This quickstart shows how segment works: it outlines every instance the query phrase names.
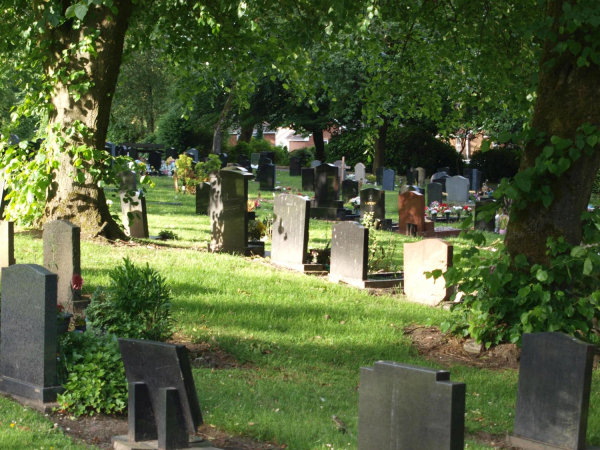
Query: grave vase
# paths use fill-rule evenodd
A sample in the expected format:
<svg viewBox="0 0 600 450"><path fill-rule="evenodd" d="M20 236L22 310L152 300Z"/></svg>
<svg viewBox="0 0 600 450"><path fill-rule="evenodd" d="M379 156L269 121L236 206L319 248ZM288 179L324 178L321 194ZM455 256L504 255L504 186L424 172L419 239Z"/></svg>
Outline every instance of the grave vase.
<svg viewBox="0 0 600 450"><path fill-rule="evenodd" d="M74 315L69 313L70 314L64 314L57 318L57 335L61 335L67 332L70 324L71 319Z"/></svg>

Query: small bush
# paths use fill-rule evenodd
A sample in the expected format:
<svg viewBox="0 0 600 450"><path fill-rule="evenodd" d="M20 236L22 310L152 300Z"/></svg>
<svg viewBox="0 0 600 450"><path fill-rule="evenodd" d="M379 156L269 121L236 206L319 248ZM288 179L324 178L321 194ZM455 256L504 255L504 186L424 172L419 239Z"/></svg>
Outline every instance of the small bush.
<svg viewBox="0 0 600 450"><path fill-rule="evenodd" d="M520 156L520 150L503 148L496 148L483 152L479 151L474 153L471 158L469 168L475 168L483 172L483 181L488 180L491 182L499 183L504 178L513 178L517 173L519 168Z"/></svg>
<svg viewBox="0 0 600 450"><path fill-rule="evenodd" d="M315 159L314 152L314 147L308 147L295 150L289 153L289 158L296 157L300 159L302 166L307 166Z"/></svg>
<svg viewBox="0 0 600 450"><path fill-rule="evenodd" d="M100 330L110 334L115 334L119 337L145 339L164 341L171 337L173 330L171 315L170 291L166 285L164 278L148 265L140 267L133 264L127 257L122 266L117 267L109 272L110 282L109 286L99 289L93 294L90 304L86 310L89 327L94 330Z"/></svg>
<svg viewBox="0 0 600 450"><path fill-rule="evenodd" d="M59 394L57 398L60 408L78 416L85 414L111 414L124 412L127 405L127 382L116 336L112 335L99 335L88 332L83 333L65 333L61 339L59 349L59 370L65 390L64 394Z"/></svg>

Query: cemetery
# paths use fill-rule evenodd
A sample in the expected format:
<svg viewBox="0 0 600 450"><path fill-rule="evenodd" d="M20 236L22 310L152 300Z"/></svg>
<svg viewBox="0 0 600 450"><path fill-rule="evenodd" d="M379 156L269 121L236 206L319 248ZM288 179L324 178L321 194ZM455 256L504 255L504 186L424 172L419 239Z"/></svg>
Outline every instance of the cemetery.
<svg viewBox="0 0 600 450"><path fill-rule="evenodd" d="M40 2L4 2L0 37L0 449L227 450L600 450L600 274L600 5L597 0L395 1L225 1L51 0Z"/></svg>

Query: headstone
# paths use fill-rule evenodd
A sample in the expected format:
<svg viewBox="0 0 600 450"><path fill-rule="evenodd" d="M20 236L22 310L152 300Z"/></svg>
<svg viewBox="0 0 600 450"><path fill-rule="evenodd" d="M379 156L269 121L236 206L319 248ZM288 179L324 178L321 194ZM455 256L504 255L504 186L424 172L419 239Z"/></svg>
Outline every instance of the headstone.
<svg viewBox="0 0 600 450"><path fill-rule="evenodd" d="M438 167L437 172L444 172L448 174L449 175L451 173L450 168L446 166L446 167L439 168Z"/></svg>
<svg viewBox="0 0 600 450"><path fill-rule="evenodd" d="M238 157L238 164L242 167L244 167L247 171L252 172L252 165L250 160L246 155L242 154L241 153Z"/></svg>
<svg viewBox="0 0 600 450"><path fill-rule="evenodd" d="M260 153L252 153L251 156L251 164L253 169L257 169L259 165L260 159Z"/></svg>
<svg viewBox="0 0 600 450"><path fill-rule="evenodd" d="M296 157L292 157L294 158L290 158L290 164L289 175L292 176L301 176L301 170L302 166L300 158Z"/></svg>
<svg viewBox="0 0 600 450"><path fill-rule="evenodd" d="M317 160L313 160L311 163L311 168L314 168L319 166L323 163L321 161Z"/></svg>
<svg viewBox="0 0 600 450"><path fill-rule="evenodd" d="M382 189L386 191L394 191L395 189L395 171L391 169L386 169L383 173L382 185Z"/></svg>
<svg viewBox="0 0 600 450"><path fill-rule="evenodd" d="M426 304L434 306L441 302L449 299L452 294L452 290L446 287L444 278L427 278L423 273L438 270L446 271L452 265L453 251L453 246L447 242L440 239L425 239L418 242L404 244L404 291L409 301Z"/></svg>
<svg viewBox="0 0 600 450"><path fill-rule="evenodd" d="M373 213L373 218L376 220L385 220L385 191L374 188L368 188L360 191L360 208L361 218L363 218L366 213Z"/></svg>
<svg viewBox="0 0 600 450"><path fill-rule="evenodd" d="M409 225L413 228L415 232L425 232L425 200L424 195L413 191L409 191L398 196L399 231L400 233L406 233Z"/></svg>
<svg viewBox="0 0 600 450"><path fill-rule="evenodd" d="M315 168L301 168L302 184L302 190L311 191L315 190Z"/></svg>
<svg viewBox="0 0 600 450"><path fill-rule="evenodd" d="M409 185L414 185L415 183L415 173L413 169L411 168L409 169L407 169L406 173L407 179L406 184Z"/></svg>
<svg viewBox="0 0 600 450"><path fill-rule="evenodd" d="M195 148L190 148L186 153L192 158L194 163L198 163L199 159L199 153L197 149Z"/></svg>
<svg viewBox="0 0 600 450"><path fill-rule="evenodd" d="M447 203L453 204L456 203L463 204L469 202L469 180L463 177L459 176L455 176L447 179L446 181Z"/></svg>
<svg viewBox="0 0 600 450"><path fill-rule="evenodd" d="M423 193L423 190L417 186L415 185L405 185L401 187L399 193L401 194L412 191L414 192Z"/></svg>
<svg viewBox="0 0 600 450"><path fill-rule="evenodd" d="M349 200L358 196L359 183L356 181L347 179L342 181L342 199L344 203L348 202Z"/></svg>
<svg viewBox="0 0 600 450"><path fill-rule="evenodd" d="M222 153L218 154L219 158L221 161L221 167L224 168L227 166L228 160L228 154L226 153Z"/></svg>
<svg viewBox="0 0 600 450"><path fill-rule="evenodd" d="M494 203L494 199L483 199L480 201L476 201L474 211L474 230L482 231L495 232L495 219L493 214L490 219L478 218L477 216L490 205Z"/></svg>
<svg viewBox="0 0 600 450"><path fill-rule="evenodd" d="M210 183L206 182L200 182L196 187L196 214L201 215L208 215L208 208L210 201Z"/></svg>
<svg viewBox="0 0 600 450"><path fill-rule="evenodd" d="M39 404L55 402L57 394L63 391L57 379L57 275L38 265L15 265L2 269L1 304L1 329L0 392L31 400Z"/></svg>
<svg viewBox="0 0 600 450"><path fill-rule="evenodd" d="M75 274L81 275L80 256L80 228L67 221L55 220L45 224L43 228L43 259L45 268L58 276L57 293L57 297L58 303L64 306L69 312L73 311L73 302L77 302L80 298L81 291L72 289L72 279Z"/></svg>
<svg viewBox="0 0 600 450"><path fill-rule="evenodd" d="M259 160L259 167L262 165L269 164L273 164L273 160L265 156L262 156L262 154Z"/></svg>
<svg viewBox="0 0 600 450"><path fill-rule="evenodd" d="M162 157L162 153L158 151L152 151L148 153L148 163L150 171L154 171L158 172L161 166ZM196 149L196 157L195 162L198 162L197 151Z"/></svg>
<svg viewBox="0 0 600 450"><path fill-rule="evenodd" d="M451 177L445 172L439 172L437 173L436 173L432 176L431 181L432 183L435 182L442 184L442 187L445 193L446 189L446 180Z"/></svg>
<svg viewBox="0 0 600 450"><path fill-rule="evenodd" d="M2 220L0 223L0 268L7 267L15 264L14 251L14 222L10 221L6 221Z"/></svg>
<svg viewBox="0 0 600 450"><path fill-rule="evenodd" d="M310 201L299 196L291 194L281 194L275 198L273 209L273 227L271 253L271 259L276 262L298 265L305 264L308 249L309 225Z"/></svg>
<svg viewBox="0 0 600 450"><path fill-rule="evenodd" d="M340 187L339 176L339 172L337 167L331 164L322 164L315 169L315 205L318 207L334 207L339 199L339 191Z"/></svg>
<svg viewBox="0 0 600 450"><path fill-rule="evenodd" d="M196 433L198 428L203 422L186 346L145 340L129 339L118 339L129 389L128 414L128 436L117 436L114 441L139 442L158 439L158 449L174 449L187 448L189 444L189 433Z"/></svg>
<svg viewBox="0 0 600 450"><path fill-rule="evenodd" d="M355 180L361 183L365 183L367 181L366 178L366 169L364 164L363 163L359 163L355 165L354 170L355 176Z"/></svg>
<svg viewBox="0 0 600 450"><path fill-rule="evenodd" d="M414 171L417 175L417 185L422 187L425 186L426 178L426 173L425 169L421 167L417 167Z"/></svg>
<svg viewBox="0 0 600 450"><path fill-rule="evenodd" d="M376 184L380 186L382 185L383 181L383 175L386 168L382 166L376 169Z"/></svg>
<svg viewBox="0 0 600 450"><path fill-rule="evenodd" d="M276 173L276 165L268 163L259 165L257 172L257 178L260 184L260 189L264 191L271 191L275 189Z"/></svg>
<svg viewBox="0 0 600 450"><path fill-rule="evenodd" d="M442 184L436 182L432 182L427 185L427 203L430 204L435 201L436 202L443 203L443 188Z"/></svg>
<svg viewBox="0 0 600 450"><path fill-rule="evenodd" d="M147 217L146 200L145 196L141 192L137 192L128 199L126 193L120 193L122 216L122 220L125 232L128 236L136 238L148 238L149 236Z"/></svg>
<svg viewBox="0 0 600 450"><path fill-rule="evenodd" d="M120 182L119 192L131 191L135 191L137 188L137 176L136 172L132 171L126 171L119 174Z"/></svg>
<svg viewBox="0 0 600 450"><path fill-rule="evenodd" d="M386 361L380 361L375 363L373 368L362 367L360 373L358 436L358 450L384 449L389 450L462 450L464 446L464 429L466 384L449 381L451 372Z"/></svg>
<svg viewBox="0 0 600 450"><path fill-rule="evenodd" d="M368 240L369 230L356 222L341 222L332 226L331 254L330 275L342 279L366 280L368 267Z"/></svg>
<svg viewBox="0 0 600 450"><path fill-rule="evenodd" d="M265 152L260 152L261 157L267 158L270 159L271 163L275 164L275 152L273 151L267 151Z"/></svg>
<svg viewBox="0 0 600 450"><path fill-rule="evenodd" d="M470 189L475 191L478 192L481 190L482 186L482 172L477 169L472 169L472 173L470 179Z"/></svg>
<svg viewBox="0 0 600 450"><path fill-rule="evenodd" d="M583 450L595 448L586 445L587 422L592 378L592 372L595 350L594 346L561 333L544 332L532 334L524 334L521 357L513 436L509 436L508 444L525 449L554 449Z"/></svg>

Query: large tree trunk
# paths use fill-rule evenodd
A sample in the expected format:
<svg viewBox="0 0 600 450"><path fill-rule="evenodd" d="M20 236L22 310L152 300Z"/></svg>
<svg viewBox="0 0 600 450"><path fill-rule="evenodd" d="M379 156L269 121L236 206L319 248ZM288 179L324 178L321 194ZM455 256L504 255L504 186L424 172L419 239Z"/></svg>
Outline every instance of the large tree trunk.
<svg viewBox="0 0 600 450"><path fill-rule="evenodd" d="M320 128L315 130L311 130L312 132L315 149L315 159L324 162L325 160L325 154L324 139L323 132Z"/></svg>
<svg viewBox="0 0 600 450"><path fill-rule="evenodd" d="M92 85L76 100L68 86L57 80L51 100L53 107L49 117L49 128L56 126L60 134L80 121L88 129L88 133L82 134L76 133L71 137L66 137L66 148L61 148L51 133L47 142L60 164L48 189L48 197L43 217L44 222L54 220L67 220L81 227L82 235L87 238L102 235L111 239L126 237L110 214L103 189L99 188L89 172L85 170L85 182L76 182L72 151L66 151L73 146L85 145L90 148L104 149L112 102L122 58L124 39L132 6L132 0L117 0L113 3L118 9L118 15L112 14L107 7L91 5L82 27L73 27L73 20L68 20L59 27L51 30L49 37L52 47L44 68L49 77L63 69L70 75L82 70ZM97 30L101 33L96 41L96 54L84 51L73 55L66 61L62 56L62 51L70 53L69 47L78 45L83 38ZM88 169L101 163L94 160L84 163L84 167ZM65 2L65 9L71 2Z"/></svg>
<svg viewBox="0 0 600 450"><path fill-rule="evenodd" d="M220 154L222 149L223 131L223 126L228 116L232 106L235 83L234 80L231 85L230 91L226 101L223 107L217 122L214 127L212 154Z"/></svg>
<svg viewBox="0 0 600 450"><path fill-rule="evenodd" d="M586 210L590 197L593 183L600 164L600 151L596 150L590 157L582 151L582 156L563 174L551 182L550 186L555 197L551 205L546 209L541 202L529 204L523 211L512 211L505 242L511 255L525 254L532 263L548 264L549 259L546 246L547 237L563 237L572 245L580 245L582 237L582 224L579 216ZM597 102L600 97L600 68L592 62L589 66L578 67L577 56L567 49L560 55L551 51L558 42L546 41L540 67L555 57L557 62L550 68L541 70L533 119L533 126L538 132L545 131L549 139L553 135L574 140L578 127L588 122L600 127L600 109ZM570 37L578 41L585 47L584 36L592 30L583 29L572 35L558 33L558 19L562 13L564 3L576 4L575 1L554 0L548 3L548 15L555 18L553 33L563 41ZM538 145L530 141L525 150L520 169L524 170L535 165L535 160L541 153L545 144Z"/></svg>
<svg viewBox="0 0 600 450"><path fill-rule="evenodd" d="M250 143L252 138L254 126L255 124L253 123L251 124L242 124L241 127L241 132L239 137L238 142L243 142Z"/></svg>
<svg viewBox="0 0 600 450"><path fill-rule="evenodd" d="M378 131L378 135L375 140L374 145L373 172L374 174L377 168L385 166L386 152L387 130L388 132L389 125L388 121L384 119L384 123L379 127Z"/></svg>

